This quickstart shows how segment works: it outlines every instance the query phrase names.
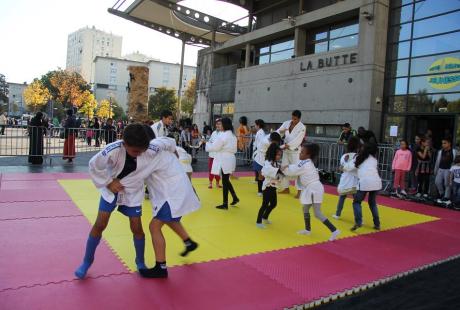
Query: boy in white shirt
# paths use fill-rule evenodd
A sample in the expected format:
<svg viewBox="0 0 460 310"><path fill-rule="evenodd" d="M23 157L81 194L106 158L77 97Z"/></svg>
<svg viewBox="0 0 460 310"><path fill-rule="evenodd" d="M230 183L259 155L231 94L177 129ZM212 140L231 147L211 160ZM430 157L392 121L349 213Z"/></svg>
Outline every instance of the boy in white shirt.
<svg viewBox="0 0 460 310"><path fill-rule="evenodd" d="M454 160L454 163L450 169L450 184L452 188L452 201L454 205L455 209L456 208L460 207L460 155L457 155Z"/></svg>
<svg viewBox="0 0 460 310"><path fill-rule="evenodd" d="M139 174L149 165L162 150L168 150L168 145L161 140L150 142L150 127L139 124L131 124L126 127L123 133L123 140L117 141L108 145L91 159L89 163L89 173L93 182L100 191L101 196L97 218L88 237L83 263L76 269L75 274L79 279L83 279L94 260L94 255L101 238L103 232L107 226L112 212L116 209L129 218L136 255L136 265L139 270L147 268L144 262L145 237L141 221L143 194L143 176ZM169 152L173 150L169 147Z"/></svg>

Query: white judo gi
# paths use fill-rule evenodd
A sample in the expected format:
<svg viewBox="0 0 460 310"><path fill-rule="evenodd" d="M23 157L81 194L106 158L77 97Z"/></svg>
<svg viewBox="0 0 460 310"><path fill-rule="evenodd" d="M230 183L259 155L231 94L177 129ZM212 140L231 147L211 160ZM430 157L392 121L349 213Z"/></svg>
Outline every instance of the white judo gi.
<svg viewBox="0 0 460 310"><path fill-rule="evenodd" d="M324 191L324 186L320 181L318 172L316 168L311 160L307 159L308 160L302 160L297 163L298 164L290 165L282 172L287 176L297 176L296 184L297 188L301 190L300 200L302 205L307 205L315 203L322 203L323 199Z"/></svg>
<svg viewBox="0 0 460 310"><path fill-rule="evenodd" d="M128 207L136 207L141 205L144 198L144 193L143 184L145 177L145 169L155 161L158 154L162 152L168 153L174 155L175 147L175 143L173 139L166 138L156 139L151 141L148 149L136 158L136 170L130 173L119 181L124 186L124 190L118 193L117 202L118 205L124 205ZM126 156L126 151L123 141L119 140L108 145L101 151L91 158L89 165L89 173L93 182L100 192L103 199L110 203L115 199L115 194L110 191L107 187L121 172L125 164Z"/></svg>
<svg viewBox="0 0 460 310"><path fill-rule="evenodd" d="M211 171L212 174L216 175L220 175L221 169L224 174L230 174L234 172L236 168L236 159L235 154L237 151L237 139L233 133L229 130L227 130L218 134L216 138L213 142L210 141L206 143L206 152L214 152L214 159Z"/></svg>
<svg viewBox="0 0 460 310"><path fill-rule="evenodd" d="M288 131L292 121L288 120L289 121L285 121L277 131L283 138L284 135L284 143L288 145L288 148L284 148L281 146L283 150L282 163L283 166L287 165L298 164L301 145L305 136L306 129L304 124L299 121L294 127L291 132ZM281 186L279 187L282 189L288 188L289 184L289 178L284 178Z"/></svg>

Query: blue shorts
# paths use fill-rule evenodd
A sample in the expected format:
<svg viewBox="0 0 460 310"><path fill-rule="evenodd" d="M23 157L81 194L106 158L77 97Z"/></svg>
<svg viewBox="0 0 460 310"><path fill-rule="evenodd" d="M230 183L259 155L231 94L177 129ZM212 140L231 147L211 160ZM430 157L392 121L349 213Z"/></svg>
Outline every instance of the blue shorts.
<svg viewBox="0 0 460 310"><path fill-rule="evenodd" d="M180 218L182 217L172 218L170 206L169 206L168 202L165 202L163 206L162 206L157 214L154 218L159 220L163 222L178 222L182 219Z"/></svg>
<svg viewBox="0 0 460 310"><path fill-rule="evenodd" d="M253 161L253 170L257 172L260 172L262 170L263 166L262 166L255 161Z"/></svg>
<svg viewBox="0 0 460 310"><path fill-rule="evenodd" d="M118 209L116 204L117 198L117 194L115 194L115 196L114 201L110 203L103 199L103 197L100 198L99 209L99 211L109 212L109 213L113 212L116 207L119 212L128 217L140 217L142 214L142 206L130 207L123 205L118 206Z"/></svg>

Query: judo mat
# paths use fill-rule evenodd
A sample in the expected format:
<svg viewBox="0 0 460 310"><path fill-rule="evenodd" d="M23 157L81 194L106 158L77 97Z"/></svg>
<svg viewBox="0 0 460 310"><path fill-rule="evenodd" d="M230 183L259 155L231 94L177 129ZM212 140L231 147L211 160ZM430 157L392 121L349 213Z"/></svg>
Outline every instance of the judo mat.
<svg viewBox="0 0 460 310"><path fill-rule="evenodd" d="M256 228L255 221L262 199L256 195L256 184L251 183L254 178L244 173L232 181L241 202L227 211L214 209L222 200L222 189L207 189L208 181L204 174L195 174L193 183L202 203L202 209L183 218L183 223L190 234L201 246L184 259L177 254L183 250L183 244L175 234L165 227L169 278L160 280L142 279L134 270L134 251L128 219L115 211L96 254L96 259L85 280L76 280L72 273L82 260L86 238L97 213L99 194L86 174L4 174L0 177L0 309L87 309L139 307L143 309L280 309L298 306L309 307L378 285L460 255L460 213L379 196L377 200L383 229L379 233L372 229L372 219L367 204L363 204L364 226L355 233L349 230L353 223L351 200L347 199L341 219L332 219L338 198L333 187L327 187L322 211L341 232L338 240L329 243L330 231L312 215L312 234L308 236L298 235L297 230L303 229L303 214L299 201L292 195L278 195L278 205L269 218L274 222L263 229ZM143 205L143 222L146 235L146 263L150 266L155 262L147 225L152 216L150 202L146 200Z"/></svg>

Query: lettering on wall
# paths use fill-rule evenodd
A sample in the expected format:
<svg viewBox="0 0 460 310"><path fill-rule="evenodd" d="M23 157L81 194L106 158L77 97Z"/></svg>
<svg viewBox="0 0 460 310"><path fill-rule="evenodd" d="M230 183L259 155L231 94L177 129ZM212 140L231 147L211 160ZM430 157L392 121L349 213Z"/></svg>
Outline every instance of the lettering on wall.
<svg viewBox="0 0 460 310"><path fill-rule="evenodd" d="M350 54L345 54L333 56L328 57L320 58L313 60L304 61L300 62L300 71L306 71L339 66L353 64L357 63L357 59L358 53L348 53Z"/></svg>
<svg viewBox="0 0 460 310"><path fill-rule="evenodd" d="M460 71L460 59L452 57L446 57L437 60L428 67L428 73L435 74L437 75L428 76L427 79L428 83L432 88L442 90L447 90L455 87L460 84L460 73L457 72Z"/></svg>

